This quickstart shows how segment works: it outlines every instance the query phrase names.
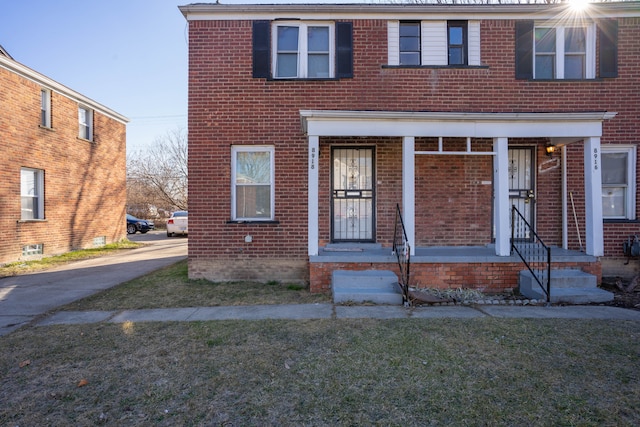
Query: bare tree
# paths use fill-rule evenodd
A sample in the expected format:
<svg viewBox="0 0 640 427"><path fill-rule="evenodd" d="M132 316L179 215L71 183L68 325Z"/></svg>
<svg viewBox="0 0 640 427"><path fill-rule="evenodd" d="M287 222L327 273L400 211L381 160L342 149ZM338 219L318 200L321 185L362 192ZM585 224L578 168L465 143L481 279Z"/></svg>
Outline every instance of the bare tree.
<svg viewBox="0 0 640 427"><path fill-rule="evenodd" d="M184 129L176 129L155 140L148 149L136 151L127 157L127 202L129 211L148 211L152 207L167 211L188 209L188 171L187 167L188 151L187 134Z"/></svg>

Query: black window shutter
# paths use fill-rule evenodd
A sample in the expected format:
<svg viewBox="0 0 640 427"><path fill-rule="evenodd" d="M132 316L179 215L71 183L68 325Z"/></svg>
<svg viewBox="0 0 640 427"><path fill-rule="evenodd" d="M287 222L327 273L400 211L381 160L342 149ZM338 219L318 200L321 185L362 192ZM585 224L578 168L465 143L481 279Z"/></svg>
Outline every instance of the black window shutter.
<svg viewBox="0 0 640 427"><path fill-rule="evenodd" d="M253 48L253 78L270 78L270 21L253 21L253 40L252 44Z"/></svg>
<svg viewBox="0 0 640 427"><path fill-rule="evenodd" d="M613 78L618 77L618 54L617 50L618 28L618 22L615 20L607 20L601 22L599 25L599 77L604 78Z"/></svg>
<svg viewBox="0 0 640 427"><path fill-rule="evenodd" d="M353 78L353 50L352 27L352 22L338 22L336 25L336 78Z"/></svg>
<svg viewBox="0 0 640 427"><path fill-rule="evenodd" d="M534 25L533 21L517 21L515 27L515 35L516 41L515 46L515 56L516 68L515 75L516 79L533 79L533 33Z"/></svg>

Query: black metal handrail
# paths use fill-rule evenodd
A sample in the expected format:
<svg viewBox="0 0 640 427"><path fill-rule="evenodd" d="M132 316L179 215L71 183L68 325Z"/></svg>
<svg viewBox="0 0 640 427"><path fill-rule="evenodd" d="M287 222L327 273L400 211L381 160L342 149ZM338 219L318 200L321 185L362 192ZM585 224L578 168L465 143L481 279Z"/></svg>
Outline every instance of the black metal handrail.
<svg viewBox="0 0 640 427"><path fill-rule="evenodd" d="M410 303L409 296L410 261L410 245L408 242L407 236L402 217L399 204L396 204L396 217L394 231L393 250L398 262L400 273L400 280L399 284L401 288L403 296L403 302L406 306Z"/></svg>
<svg viewBox="0 0 640 427"><path fill-rule="evenodd" d="M512 206L511 225L511 250L516 252L532 275L546 296L546 302L550 304L551 274L551 250L544 243L533 229L529 223L515 206Z"/></svg>

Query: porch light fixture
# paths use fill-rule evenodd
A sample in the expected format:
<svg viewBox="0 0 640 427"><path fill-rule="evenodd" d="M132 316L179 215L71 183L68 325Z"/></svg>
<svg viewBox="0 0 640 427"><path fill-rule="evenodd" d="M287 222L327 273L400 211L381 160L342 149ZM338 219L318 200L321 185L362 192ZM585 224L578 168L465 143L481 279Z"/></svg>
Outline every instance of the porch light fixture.
<svg viewBox="0 0 640 427"><path fill-rule="evenodd" d="M545 148L546 152L546 154L550 157L552 157L554 152L555 152L556 148L556 146L551 144L547 144Z"/></svg>

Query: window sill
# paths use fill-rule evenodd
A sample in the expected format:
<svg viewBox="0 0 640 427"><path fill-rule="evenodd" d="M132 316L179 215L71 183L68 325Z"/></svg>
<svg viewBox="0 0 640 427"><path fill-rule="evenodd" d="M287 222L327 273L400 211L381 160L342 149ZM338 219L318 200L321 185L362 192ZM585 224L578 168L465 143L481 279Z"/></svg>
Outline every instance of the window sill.
<svg viewBox="0 0 640 427"><path fill-rule="evenodd" d="M56 130L51 127L50 126L38 125L39 128L47 131L56 132L54 131Z"/></svg>
<svg viewBox="0 0 640 427"><path fill-rule="evenodd" d="M602 223L609 224L640 224L640 220L634 219L635 220L625 219L610 219L604 218Z"/></svg>
<svg viewBox="0 0 640 427"><path fill-rule="evenodd" d="M229 220L225 223L228 224L237 224L258 225L275 225L280 224L280 221L276 220Z"/></svg>
<svg viewBox="0 0 640 427"><path fill-rule="evenodd" d="M95 141L94 140L84 139L86 138L77 137L78 140L90 143L95 143Z"/></svg>
<svg viewBox="0 0 640 427"><path fill-rule="evenodd" d="M515 79L518 80L523 80L532 82L553 83L568 83L566 82L573 83L581 83L601 82L606 80L601 78L569 79L545 79L527 78L525 79Z"/></svg>
<svg viewBox="0 0 640 427"><path fill-rule="evenodd" d="M46 219L22 219L15 221L20 224L23 223L41 223L48 222L48 220Z"/></svg>
<svg viewBox="0 0 640 427"><path fill-rule="evenodd" d="M484 65L382 65L382 69L488 69L491 67Z"/></svg>
<svg viewBox="0 0 640 427"><path fill-rule="evenodd" d="M319 81L337 81L342 79L337 77L321 78L316 78L294 77L282 78L270 77L265 80L273 82L282 81L286 82L297 81L312 81L310 82Z"/></svg>

